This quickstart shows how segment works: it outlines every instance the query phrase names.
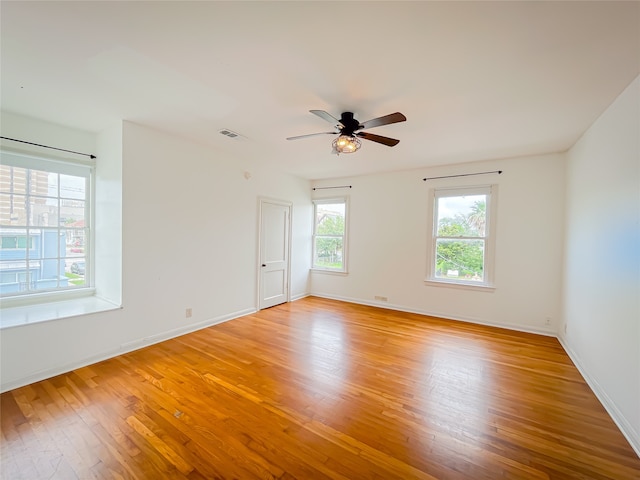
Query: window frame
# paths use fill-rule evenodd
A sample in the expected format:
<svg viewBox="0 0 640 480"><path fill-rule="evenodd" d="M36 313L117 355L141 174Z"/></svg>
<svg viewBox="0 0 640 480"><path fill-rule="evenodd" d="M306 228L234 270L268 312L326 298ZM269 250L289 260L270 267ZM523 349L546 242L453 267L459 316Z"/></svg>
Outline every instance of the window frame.
<svg viewBox="0 0 640 480"><path fill-rule="evenodd" d="M26 235L29 230L66 232L70 230L81 230L84 238L83 254L75 257L60 256L59 247L56 259L60 261L85 261L84 283L82 286L58 287L47 289L30 289L25 291L8 293L1 295L3 308L43 304L52 301L69 300L95 294L93 267L93 250L95 230L93 222L94 216L95 192L95 162L78 160L53 156L44 156L1 148L2 165L7 166L85 178L85 192L84 199L77 199L84 203L84 227L66 228L58 222L56 226L36 226L32 225L20 226L1 226L1 230L24 230ZM62 195L60 189L61 185L58 183L56 195L51 197L57 200L59 209L64 202L74 200L70 197ZM34 198L39 198L41 194L24 191L25 199Z"/></svg>
<svg viewBox="0 0 640 480"><path fill-rule="evenodd" d="M348 238L349 206L349 196L342 196L340 197L320 198L312 199L313 207L313 224L312 247L311 270L317 272L339 274L348 274ZM344 231L342 236L338 235L318 235L317 230L318 225L317 218L317 211L318 205L325 205L327 204L344 204ZM315 262L316 256L316 247L318 238L327 238L329 237L333 238L342 237L342 268L334 268L323 266L317 266Z"/></svg>
<svg viewBox="0 0 640 480"><path fill-rule="evenodd" d="M498 188L497 184L487 184L483 185L433 188L429 190L430 225L430 244L428 250L427 273L425 284L429 285L488 291L495 291L495 255L496 233L496 217ZM474 195L486 195L486 220L484 237L460 237L461 240L476 239L484 240L483 281L464 279L436 277L437 266L436 255L437 240L441 238L453 238L438 236L438 199L445 197L474 196Z"/></svg>

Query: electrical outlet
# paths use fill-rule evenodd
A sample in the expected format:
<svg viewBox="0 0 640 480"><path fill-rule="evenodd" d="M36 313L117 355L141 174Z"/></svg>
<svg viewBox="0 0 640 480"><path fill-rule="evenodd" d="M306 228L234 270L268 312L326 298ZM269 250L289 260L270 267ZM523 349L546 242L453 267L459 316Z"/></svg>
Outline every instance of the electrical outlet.
<svg viewBox="0 0 640 480"><path fill-rule="evenodd" d="M551 323L551 317L546 317L545 320L545 325L549 326Z"/></svg>
<svg viewBox="0 0 640 480"><path fill-rule="evenodd" d="M192 308L188 307L190 308L186 308L185 315L186 318L188 318L192 317Z"/></svg>
<svg viewBox="0 0 640 480"><path fill-rule="evenodd" d="M565 324L564 327L564 332L566 335L567 331L567 324Z"/></svg>
<svg viewBox="0 0 640 480"><path fill-rule="evenodd" d="M388 302L388 298L384 296L375 295L374 298L375 300L384 302Z"/></svg>

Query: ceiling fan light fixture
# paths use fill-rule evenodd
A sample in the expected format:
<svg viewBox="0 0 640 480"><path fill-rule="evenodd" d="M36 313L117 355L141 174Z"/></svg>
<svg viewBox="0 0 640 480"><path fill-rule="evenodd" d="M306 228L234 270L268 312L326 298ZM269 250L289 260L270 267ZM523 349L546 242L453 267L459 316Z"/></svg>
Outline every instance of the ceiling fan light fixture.
<svg viewBox="0 0 640 480"><path fill-rule="evenodd" d="M333 148L339 153L353 153L358 150L361 146L361 142L355 136L351 135L341 135L335 139L332 144Z"/></svg>

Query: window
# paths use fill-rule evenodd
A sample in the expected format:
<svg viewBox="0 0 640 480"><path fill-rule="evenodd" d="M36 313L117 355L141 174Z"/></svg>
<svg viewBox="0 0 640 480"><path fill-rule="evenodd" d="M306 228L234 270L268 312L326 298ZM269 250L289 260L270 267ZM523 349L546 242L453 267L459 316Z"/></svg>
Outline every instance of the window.
<svg viewBox="0 0 640 480"><path fill-rule="evenodd" d="M347 243L346 239L347 205L347 198L314 200L314 219L313 268L327 271L346 272L346 259Z"/></svg>
<svg viewBox="0 0 640 480"><path fill-rule="evenodd" d="M0 297L27 296L35 293L74 290L90 286L89 276L90 254L90 202L91 166L49 159L39 158L3 151L0 169Z"/></svg>
<svg viewBox="0 0 640 480"><path fill-rule="evenodd" d="M451 284L485 286L493 286L493 222L494 218L492 197L495 198L496 186L455 189L437 189L433 191L433 236L428 281Z"/></svg>
<svg viewBox="0 0 640 480"><path fill-rule="evenodd" d="M28 248L33 248L33 238L29 238L28 240L26 236L4 236L4 235L0 237L1 241L0 248L5 249L26 248L27 244L27 241L29 241L30 247Z"/></svg>

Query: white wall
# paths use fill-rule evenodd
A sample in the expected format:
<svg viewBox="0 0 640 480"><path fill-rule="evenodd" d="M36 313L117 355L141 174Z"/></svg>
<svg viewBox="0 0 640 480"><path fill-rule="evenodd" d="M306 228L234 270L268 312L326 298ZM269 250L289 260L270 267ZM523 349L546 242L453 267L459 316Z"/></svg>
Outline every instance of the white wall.
<svg viewBox="0 0 640 480"><path fill-rule="evenodd" d="M123 125L120 123L101 133L97 138L98 161L96 162L94 186L96 190L94 206L94 219L93 226L95 233L95 242L93 246L94 260L92 271L96 272L95 277L96 295L116 305L121 305L122 301L122 166L123 149L122 145Z"/></svg>
<svg viewBox="0 0 640 480"><path fill-rule="evenodd" d="M502 326L522 330L555 334L561 313L561 289L564 182L565 157L558 154L399 172L318 182L313 186L353 185L349 190L317 190L313 196L348 194L350 199L348 276L312 273L312 292L318 295L457 319ZM430 234L428 215L428 191L429 187L480 185L489 183L498 184L497 241L495 273L495 291L489 292L425 285ZM495 174L424 182L423 178L503 169L502 175ZM375 296L388 297L388 303L376 302ZM547 316L552 320L546 325Z"/></svg>
<svg viewBox="0 0 640 480"><path fill-rule="evenodd" d="M89 154L95 154L97 146L96 136L89 132L73 129L24 116L2 111L0 115L0 124L2 136L53 147ZM82 161L85 157L20 143L2 140L2 146L7 148L20 150L29 153L70 158L76 161Z"/></svg>
<svg viewBox="0 0 640 480"><path fill-rule="evenodd" d="M0 330L2 389L12 388L216 322L254 311L257 305L257 274L258 198L264 196L293 202L292 297L304 296L308 291L308 271L311 255L308 233L311 229L310 182L289 176L264 170L258 165L225 156L202 146L128 122L98 136L99 143L122 136L122 309ZM25 122L23 134L36 141L40 140L36 131L28 129L39 122ZM117 153L112 152L97 161L119 161ZM55 144L72 145L61 135ZM193 318L185 318L186 307L193 308ZM67 131L56 126L49 126L60 133ZM118 168L116 164L104 170L113 172ZM252 172L249 180L244 178L244 171ZM69 139L81 134L69 131ZM7 125L3 121L3 135Z"/></svg>
<svg viewBox="0 0 640 480"><path fill-rule="evenodd" d="M567 192L564 318L566 322L566 334L563 326L560 330L561 340L589 383L640 455L640 85L639 76L600 117L568 153Z"/></svg>

